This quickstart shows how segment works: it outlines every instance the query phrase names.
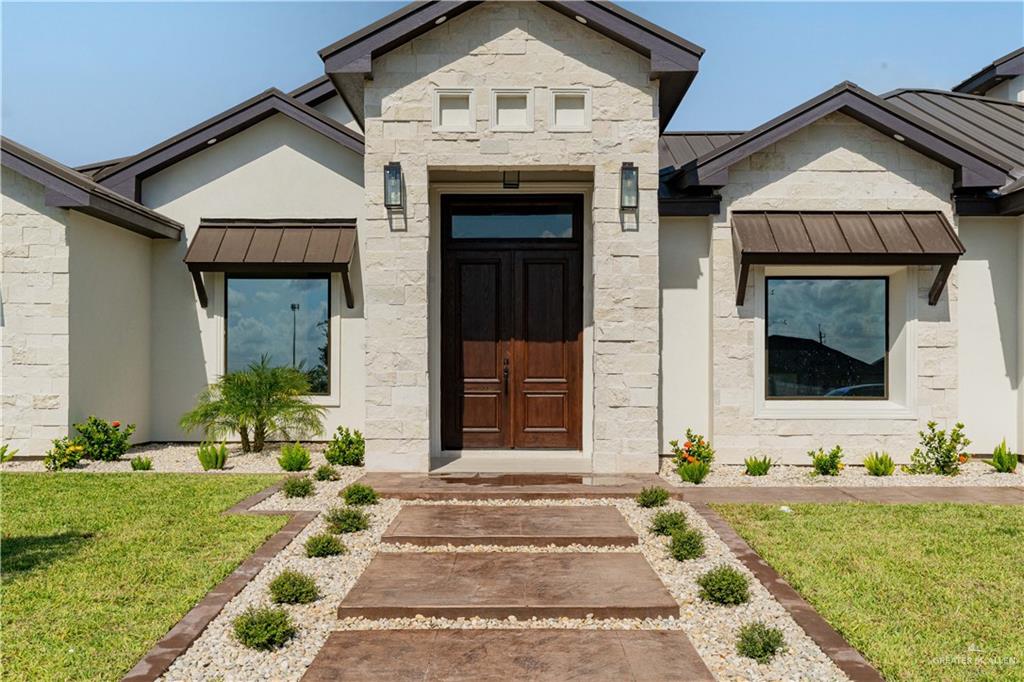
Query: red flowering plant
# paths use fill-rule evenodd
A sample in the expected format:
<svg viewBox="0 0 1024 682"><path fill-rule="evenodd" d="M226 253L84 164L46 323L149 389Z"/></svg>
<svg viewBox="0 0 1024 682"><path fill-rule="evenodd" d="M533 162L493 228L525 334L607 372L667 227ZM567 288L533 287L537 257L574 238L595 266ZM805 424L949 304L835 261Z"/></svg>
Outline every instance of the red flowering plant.
<svg viewBox="0 0 1024 682"><path fill-rule="evenodd" d="M686 432L686 440L681 446L679 440L673 440L669 443L673 451L676 465L699 462L710 465L714 458L714 450L702 435L694 433L689 427Z"/></svg>
<svg viewBox="0 0 1024 682"><path fill-rule="evenodd" d="M135 429L135 424L130 424L122 430L120 421L107 422L94 416L90 416L85 422L73 425L80 435L75 441L85 447L81 455L88 459L106 461L114 461L120 459L127 451L130 445L130 438Z"/></svg>

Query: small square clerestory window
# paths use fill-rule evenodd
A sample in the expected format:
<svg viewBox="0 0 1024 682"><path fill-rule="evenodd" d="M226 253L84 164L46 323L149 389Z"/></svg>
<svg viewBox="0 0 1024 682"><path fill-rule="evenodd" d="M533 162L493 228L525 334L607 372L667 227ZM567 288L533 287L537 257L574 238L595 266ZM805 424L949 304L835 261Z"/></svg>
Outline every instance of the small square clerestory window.
<svg viewBox="0 0 1024 682"><path fill-rule="evenodd" d="M434 95L433 120L433 128L438 131L471 132L476 130L474 95L472 89L437 89Z"/></svg>
<svg viewBox="0 0 1024 682"><path fill-rule="evenodd" d="M557 132L590 131L591 127L591 94L589 89L571 88L557 88L550 91L551 99L551 107L549 123L550 130Z"/></svg>
<svg viewBox="0 0 1024 682"><path fill-rule="evenodd" d="M491 95L491 129L498 131L532 131L534 127L533 94L531 89L493 89Z"/></svg>

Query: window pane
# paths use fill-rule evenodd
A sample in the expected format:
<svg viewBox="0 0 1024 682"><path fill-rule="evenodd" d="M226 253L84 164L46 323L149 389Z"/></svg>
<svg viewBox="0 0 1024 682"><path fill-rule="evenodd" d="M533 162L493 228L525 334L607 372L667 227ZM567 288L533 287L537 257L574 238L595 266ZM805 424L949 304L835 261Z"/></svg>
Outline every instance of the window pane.
<svg viewBox="0 0 1024 682"><path fill-rule="evenodd" d="M295 366L308 374L312 393L329 394L329 281L327 277L289 279L228 277L227 282L227 372L243 370L266 354L274 366Z"/></svg>
<svg viewBox="0 0 1024 682"><path fill-rule="evenodd" d="M505 213L496 212L489 214L452 214L452 239L541 239L552 238L567 239L573 237L573 216L571 212L559 213L537 214Z"/></svg>
<svg viewBox="0 0 1024 682"><path fill-rule="evenodd" d="M887 280L883 278L768 278L766 311L767 397L882 398L886 396L887 328Z"/></svg>

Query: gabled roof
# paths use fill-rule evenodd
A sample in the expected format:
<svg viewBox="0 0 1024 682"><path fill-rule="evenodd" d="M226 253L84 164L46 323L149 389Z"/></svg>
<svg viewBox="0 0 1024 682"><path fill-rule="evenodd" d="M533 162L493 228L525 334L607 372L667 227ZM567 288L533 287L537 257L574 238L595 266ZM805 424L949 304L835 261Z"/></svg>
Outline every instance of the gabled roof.
<svg viewBox="0 0 1024 682"><path fill-rule="evenodd" d="M111 159L94 162L73 167L74 170L90 177L94 177L98 174L105 170L113 167L133 157L130 155Z"/></svg>
<svg viewBox="0 0 1024 682"><path fill-rule="evenodd" d="M248 128L276 114L282 114L363 155L365 149L363 136L274 87L248 100L144 151L96 174L96 181L134 200L139 200L141 179Z"/></svg>
<svg viewBox="0 0 1024 682"><path fill-rule="evenodd" d="M754 129L678 168L669 181L681 187L698 186L721 187L728 183L728 173L730 166L834 112L841 112L888 135L898 136L904 144L927 156L954 169L956 186L963 188L991 188L1003 185L1007 180L1011 165L992 156L960 138L943 132L899 107L880 98L850 82L844 82Z"/></svg>
<svg viewBox="0 0 1024 682"><path fill-rule="evenodd" d="M148 237L179 240L183 226L179 223L120 195L98 184L85 175L18 143L5 137L0 137L0 160L3 165L45 186L45 205L79 211Z"/></svg>
<svg viewBox="0 0 1024 682"><path fill-rule="evenodd" d="M589 0L552 1L542 0L541 4L572 19L649 58L651 78L660 78L660 129L665 128L697 72L699 60L704 52L702 48L612 3ZM372 75L372 60L479 5L481 1L428 0L424 2L414 2L319 51L327 74L334 79L339 91L344 93L353 76L363 78ZM362 126L362 112L355 106L352 112Z"/></svg>
<svg viewBox="0 0 1024 682"><path fill-rule="evenodd" d="M338 94L338 93L331 80L327 75L323 75L289 92L288 96L293 98L306 105L313 107L325 101Z"/></svg>
<svg viewBox="0 0 1024 682"><path fill-rule="evenodd" d="M1000 82L1018 76L1024 75L1024 46L997 59L952 88L953 91L971 94L983 95Z"/></svg>
<svg viewBox="0 0 1024 682"><path fill-rule="evenodd" d="M746 131L667 131L659 138L659 169L677 169L701 156L718 148L745 134Z"/></svg>

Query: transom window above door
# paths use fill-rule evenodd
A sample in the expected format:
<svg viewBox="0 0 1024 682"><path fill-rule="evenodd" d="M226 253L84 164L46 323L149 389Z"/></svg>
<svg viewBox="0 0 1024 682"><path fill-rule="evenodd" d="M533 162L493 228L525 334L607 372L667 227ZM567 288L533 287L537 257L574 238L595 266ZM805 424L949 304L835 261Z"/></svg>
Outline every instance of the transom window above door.
<svg viewBox="0 0 1024 682"><path fill-rule="evenodd" d="M446 229L447 238L453 240L537 240L557 242L578 240L580 233L580 214L576 206L577 198L550 197L542 195L518 195L513 198L496 201L494 196L479 199L463 196L451 202Z"/></svg>

